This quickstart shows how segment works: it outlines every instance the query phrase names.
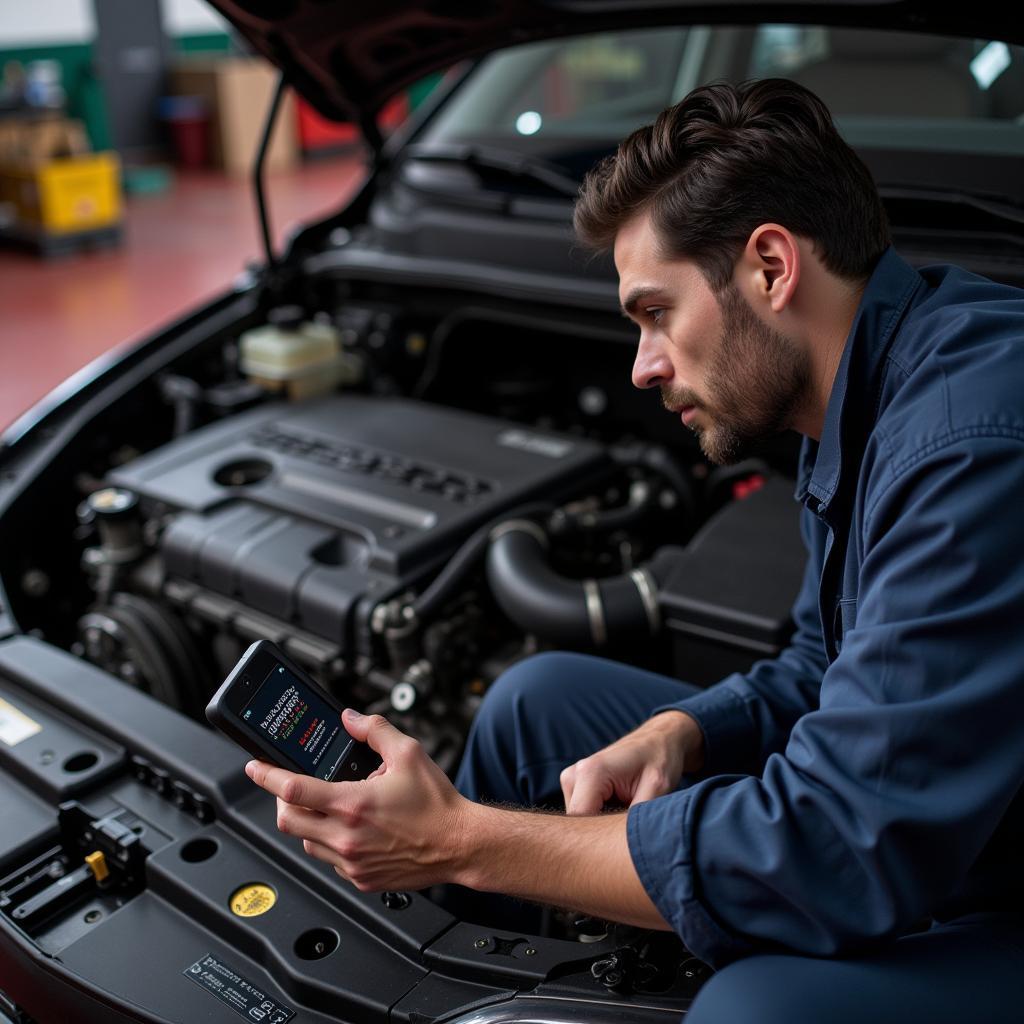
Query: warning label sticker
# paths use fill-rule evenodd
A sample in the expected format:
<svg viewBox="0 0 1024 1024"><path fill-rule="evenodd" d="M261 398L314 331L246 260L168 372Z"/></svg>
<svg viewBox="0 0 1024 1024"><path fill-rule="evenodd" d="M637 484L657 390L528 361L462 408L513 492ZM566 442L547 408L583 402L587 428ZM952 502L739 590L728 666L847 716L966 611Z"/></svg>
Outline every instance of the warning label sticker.
<svg viewBox="0 0 1024 1024"><path fill-rule="evenodd" d="M0 740L9 746L13 746L25 739L41 731L42 726L30 718L17 708L2 698L0 698Z"/></svg>
<svg viewBox="0 0 1024 1024"><path fill-rule="evenodd" d="M230 1006L249 1021L261 1024L284 1024L295 1016L294 1010L275 1000L222 962L208 954L186 968L183 974Z"/></svg>

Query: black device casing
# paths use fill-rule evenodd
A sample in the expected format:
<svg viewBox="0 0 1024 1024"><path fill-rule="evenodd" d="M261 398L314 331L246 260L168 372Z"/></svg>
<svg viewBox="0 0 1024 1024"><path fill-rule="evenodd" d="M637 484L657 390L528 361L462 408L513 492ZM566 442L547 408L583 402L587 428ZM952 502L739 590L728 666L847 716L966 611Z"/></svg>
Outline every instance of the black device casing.
<svg viewBox="0 0 1024 1024"><path fill-rule="evenodd" d="M340 716L342 710L335 699L322 688L300 667L273 643L266 640L258 640L249 647L210 700L205 710L206 717L213 725L258 759L265 760L291 771L309 774L305 768L293 761L255 732L245 727L235 712L242 709L256 691L243 687L243 679L248 676L262 686L275 665L282 665L317 697ZM380 757L365 743L353 739L336 773L326 781L352 781L364 779L382 763Z"/></svg>

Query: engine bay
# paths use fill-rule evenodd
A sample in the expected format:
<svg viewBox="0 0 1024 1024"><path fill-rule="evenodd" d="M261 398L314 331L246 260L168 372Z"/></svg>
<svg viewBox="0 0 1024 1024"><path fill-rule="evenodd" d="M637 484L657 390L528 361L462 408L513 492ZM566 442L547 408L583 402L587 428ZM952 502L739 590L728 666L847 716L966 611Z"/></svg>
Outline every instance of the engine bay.
<svg viewBox="0 0 1024 1024"><path fill-rule="evenodd" d="M763 465L739 467L706 522L701 522L700 480L670 448L641 442L614 444L575 430L490 415L406 396L374 394L352 388L311 398L264 391L245 410L202 424L108 469L76 506L79 563L90 598L77 612L68 649L194 718L246 644L261 637L278 642L331 690L368 710L396 716L449 771L454 768L477 702L502 669L535 650L558 647L597 651L706 684L777 650L786 639L788 607L799 581L801 553L789 483Z"/></svg>
<svg viewBox="0 0 1024 1024"><path fill-rule="evenodd" d="M195 1010L210 1009L209 992L231 991L229 1015L256 993L269 1019L287 1020L296 1003L334 1020L343 1007L388 1008L394 1019L428 1019L430 1010L546 993L677 1013L708 972L673 939L561 913L546 916L540 936L514 935L498 924L457 919L425 893L360 894L307 857L274 827L273 805L245 783L242 752L205 726L201 708L245 648L255 639L272 639L344 703L387 715L453 774L478 705L501 671L538 650L571 649L602 654L705 685L781 649L805 559L792 494L792 445L735 467L713 469L650 394L641 408L621 371L629 350L613 330L583 340L556 315L516 339L505 308L441 309L415 301L358 303L354 284L324 303L325 282L313 278L300 314L283 317L245 293L193 326L189 344L128 369L119 388L98 393L54 438L60 450L44 462L15 462L7 474L0 567L11 627L0 641L0 707L18 742L0 747L7 832L0 846L0 913L22 938L23 977L43 977L39 963L55 958L92 993L133 980L128 997L172 1019L181 998L170 978L194 974ZM313 394L243 367L242 338L283 321L331 328L349 372ZM266 929L232 907L285 901L295 911ZM107 1011L53 997L76 1019L108 1020ZM165 981L147 988L144 963L174 964ZM339 976L333 951L358 948L352 967ZM539 351L546 352L547 376L531 382ZM374 989L372 977L387 978L387 998Z"/></svg>

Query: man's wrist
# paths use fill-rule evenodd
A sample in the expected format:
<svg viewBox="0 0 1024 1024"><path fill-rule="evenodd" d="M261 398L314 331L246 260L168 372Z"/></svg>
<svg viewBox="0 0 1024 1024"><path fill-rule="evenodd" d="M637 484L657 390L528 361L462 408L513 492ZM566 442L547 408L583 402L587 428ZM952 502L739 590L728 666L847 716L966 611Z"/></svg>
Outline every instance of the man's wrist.
<svg viewBox="0 0 1024 1024"><path fill-rule="evenodd" d="M651 928L668 927L640 882L629 852L626 813L575 817L469 803L459 809L460 840L458 856L451 862L450 880L478 891L500 892L521 898L573 908L596 916Z"/></svg>
<svg viewBox="0 0 1024 1024"><path fill-rule="evenodd" d="M492 850L500 839L502 818L511 812L463 799L459 807L457 827L452 831L451 881L472 889L486 889L488 876L486 865L491 862Z"/></svg>

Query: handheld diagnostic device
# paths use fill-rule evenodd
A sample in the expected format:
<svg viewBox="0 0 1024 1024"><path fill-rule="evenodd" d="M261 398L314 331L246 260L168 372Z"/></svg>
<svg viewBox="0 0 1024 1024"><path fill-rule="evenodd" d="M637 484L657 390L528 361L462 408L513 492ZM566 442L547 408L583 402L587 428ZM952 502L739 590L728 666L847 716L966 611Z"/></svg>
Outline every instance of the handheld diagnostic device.
<svg viewBox="0 0 1024 1024"><path fill-rule="evenodd" d="M250 646L211 699L206 709L207 719L256 758L268 761L288 770L313 776L326 781L348 781L366 778L382 761L365 743L354 740L341 723L341 706L272 642L260 640Z"/></svg>

